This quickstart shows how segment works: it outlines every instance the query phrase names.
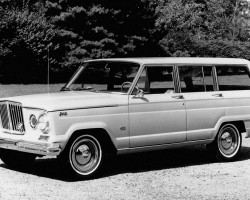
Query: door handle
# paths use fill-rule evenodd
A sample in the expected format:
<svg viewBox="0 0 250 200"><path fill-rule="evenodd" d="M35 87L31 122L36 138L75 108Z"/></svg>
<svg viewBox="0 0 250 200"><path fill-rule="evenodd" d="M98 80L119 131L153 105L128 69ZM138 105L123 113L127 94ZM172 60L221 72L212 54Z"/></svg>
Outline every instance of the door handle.
<svg viewBox="0 0 250 200"><path fill-rule="evenodd" d="M180 99L184 99L184 96L182 95L175 95L170 97L173 97L171 98Z"/></svg>
<svg viewBox="0 0 250 200"><path fill-rule="evenodd" d="M222 97L224 96L220 93L216 94L212 94L212 96L217 97Z"/></svg>

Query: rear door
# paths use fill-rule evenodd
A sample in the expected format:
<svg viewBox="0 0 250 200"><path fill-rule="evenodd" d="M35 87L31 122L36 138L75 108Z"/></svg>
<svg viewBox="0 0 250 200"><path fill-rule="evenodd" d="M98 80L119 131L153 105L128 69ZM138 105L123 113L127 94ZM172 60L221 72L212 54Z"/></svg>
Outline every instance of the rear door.
<svg viewBox="0 0 250 200"><path fill-rule="evenodd" d="M219 119L225 115L225 108L224 103L223 96L221 92L217 91L216 85L214 77L214 71L213 66L199 66L190 65L186 66L178 66L178 70L180 82L180 91L184 98L186 104L187 118L187 140L190 141L203 140L211 138L213 130L215 126Z"/></svg>

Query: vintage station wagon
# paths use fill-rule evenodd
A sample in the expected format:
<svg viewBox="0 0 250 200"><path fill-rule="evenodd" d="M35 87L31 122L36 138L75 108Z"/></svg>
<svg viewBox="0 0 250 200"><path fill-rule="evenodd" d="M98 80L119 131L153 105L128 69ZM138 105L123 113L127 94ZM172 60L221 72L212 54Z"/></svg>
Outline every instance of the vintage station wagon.
<svg viewBox="0 0 250 200"><path fill-rule="evenodd" d="M214 58L127 58L125 59L103 59L86 61L76 72L65 86L57 93L20 96L0 99L0 157L5 164L11 167L18 167L31 162L38 156L56 156L68 166L70 171L79 177L90 178L97 174L102 165L102 161L107 154L121 154L195 145L205 144L214 156L221 160L230 161L236 158L240 151L242 140L242 133L245 133L246 137L250 137L250 81L249 72L250 62L242 59Z"/></svg>

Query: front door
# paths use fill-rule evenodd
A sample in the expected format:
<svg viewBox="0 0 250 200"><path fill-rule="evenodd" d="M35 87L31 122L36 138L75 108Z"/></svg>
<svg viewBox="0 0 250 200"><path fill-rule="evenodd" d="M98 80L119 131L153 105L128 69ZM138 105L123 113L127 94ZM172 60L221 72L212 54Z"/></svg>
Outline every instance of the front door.
<svg viewBox="0 0 250 200"><path fill-rule="evenodd" d="M130 133L130 147L139 147L174 143L185 142L186 140L186 118L185 103L180 94L175 93L176 89L173 79L174 71L172 66L146 66L143 71L136 86L144 91L144 97L133 94L130 95L129 100L129 111Z"/></svg>

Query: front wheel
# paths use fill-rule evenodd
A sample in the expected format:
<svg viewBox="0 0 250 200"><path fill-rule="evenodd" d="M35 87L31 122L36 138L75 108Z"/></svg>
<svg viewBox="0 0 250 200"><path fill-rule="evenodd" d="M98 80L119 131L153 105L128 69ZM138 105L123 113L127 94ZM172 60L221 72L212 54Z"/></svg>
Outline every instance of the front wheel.
<svg viewBox="0 0 250 200"><path fill-rule="evenodd" d="M72 171L76 176L86 179L90 178L94 176L99 172L103 159L103 154L102 147L98 139L91 135L83 135L75 138L71 144L68 152L69 164Z"/></svg>
<svg viewBox="0 0 250 200"><path fill-rule="evenodd" d="M232 124L225 124L220 130L214 142L208 145L207 146L210 151L214 152L217 159L219 160L230 161L235 159L238 155L240 151L242 140L241 135L238 130L236 126Z"/></svg>

